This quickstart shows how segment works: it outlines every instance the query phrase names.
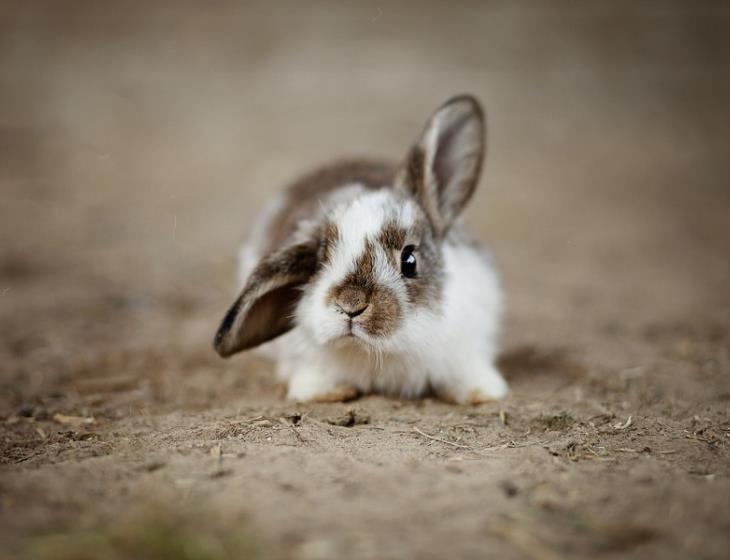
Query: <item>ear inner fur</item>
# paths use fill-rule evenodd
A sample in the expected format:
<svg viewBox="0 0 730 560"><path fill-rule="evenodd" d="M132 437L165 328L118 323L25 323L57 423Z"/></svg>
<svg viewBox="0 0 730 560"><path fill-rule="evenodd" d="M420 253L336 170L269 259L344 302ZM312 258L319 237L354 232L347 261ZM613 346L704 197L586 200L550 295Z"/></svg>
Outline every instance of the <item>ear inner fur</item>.
<svg viewBox="0 0 730 560"><path fill-rule="evenodd" d="M444 237L473 194L479 179L484 151L484 114L477 100L470 96L458 96L448 101L434 113L417 143L411 148L404 163L396 176L399 187L404 189L417 199L425 211L437 236Z"/></svg>

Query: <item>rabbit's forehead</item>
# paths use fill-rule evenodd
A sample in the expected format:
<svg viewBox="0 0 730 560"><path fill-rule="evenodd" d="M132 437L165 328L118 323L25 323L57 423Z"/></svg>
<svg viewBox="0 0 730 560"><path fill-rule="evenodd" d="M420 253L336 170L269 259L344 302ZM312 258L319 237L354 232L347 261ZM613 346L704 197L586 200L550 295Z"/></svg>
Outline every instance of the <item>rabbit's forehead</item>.
<svg viewBox="0 0 730 560"><path fill-rule="evenodd" d="M367 240L375 241L384 229L394 224L404 229L408 229L414 226L418 216L418 208L413 200L406 198L401 198L391 189L383 189L365 193L348 203L343 204L336 208L332 214L331 218L338 231L338 246L343 249L362 247Z"/></svg>
<svg viewBox="0 0 730 560"><path fill-rule="evenodd" d="M343 276L349 273L367 256L377 264L375 268L383 272L388 262L386 249L400 249L394 246L405 239L406 233L414 228L420 221L419 209L415 202L409 199L400 198L390 188L365 193L352 201L337 207L330 215L329 235L333 235L329 266L332 276Z"/></svg>
<svg viewBox="0 0 730 560"><path fill-rule="evenodd" d="M338 241L344 245L361 245L366 239L373 239L389 224L395 223L405 229L411 228L415 223L418 217L418 207L413 200L406 198L401 198L391 189L381 189L376 191L367 192L347 203L342 204L335 208L331 215L331 219L338 229L339 235Z"/></svg>

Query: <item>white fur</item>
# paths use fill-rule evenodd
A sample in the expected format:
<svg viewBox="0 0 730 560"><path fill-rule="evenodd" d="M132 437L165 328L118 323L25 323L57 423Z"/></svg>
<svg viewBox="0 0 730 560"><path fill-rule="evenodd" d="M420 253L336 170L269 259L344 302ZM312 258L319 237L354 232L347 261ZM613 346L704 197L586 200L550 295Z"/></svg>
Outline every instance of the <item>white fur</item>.
<svg viewBox="0 0 730 560"><path fill-rule="evenodd" d="M389 336L374 338L355 328L355 333L361 340L341 337L346 333L347 321L326 299L329 290L351 272L368 239L373 241L387 221L396 219L405 229L412 225L416 215L415 201L399 199L391 188L368 192L350 185L336 197L323 201L323 209L338 226L339 239L330 263L313 284L306 287L296 313L297 326L289 333L264 346L273 349L278 361L278 375L289 382L288 397L297 400L315 399L340 386L351 386L364 393L376 392L407 397L418 396L430 387L460 402L504 397L508 387L494 365L502 296L497 277L485 254L473 246L460 243L456 234L446 240L443 249L445 270L444 289L440 303L432 307L409 306L401 276L389 263L383 249L376 243L375 281L390 288L400 301L403 319L399 328ZM240 275L248 274L250 264L258 258L256 247L243 247Z"/></svg>

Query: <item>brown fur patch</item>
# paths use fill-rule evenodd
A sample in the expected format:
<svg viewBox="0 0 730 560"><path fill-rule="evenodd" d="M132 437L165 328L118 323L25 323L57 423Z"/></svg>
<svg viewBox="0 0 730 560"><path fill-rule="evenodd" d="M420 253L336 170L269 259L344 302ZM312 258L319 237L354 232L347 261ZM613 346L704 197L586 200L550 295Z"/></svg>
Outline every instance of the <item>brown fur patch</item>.
<svg viewBox="0 0 730 560"><path fill-rule="evenodd" d="M285 276L297 278L307 278L313 274L316 268L316 246L312 243L293 245L276 253L270 257L263 260L252 273L243 294L245 298L249 293L254 292L277 276Z"/></svg>
<svg viewBox="0 0 730 560"><path fill-rule="evenodd" d="M384 249L391 265L397 269L400 269L400 254L406 243L408 231L400 226L397 221L390 221L384 225L382 230L377 237L377 241Z"/></svg>
<svg viewBox="0 0 730 560"><path fill-rule="evenodd" d="M395 294L388 289L378 287L373 293L368 310L361 316L364 318L361 324L365 328L366 332L372 336L381 337L387 336L396 330L401 320L401 307Z"/></svg>
<svg viewBox="0 0 730 560"><path fill-rule="evenodd" d="M369 294L374 287L373 274L375 263L375 247L372 242L368 240L365 244L365 249L358 259L356 260L354 269L343 280L341 284L333 289L331 293L335 292L339 289L343 289L347 287L356 287L364 291Z"/></svg>
<svg viewBox="0 0 730 560"><path fill-rule="evenodd" d="M332 255L338 239L339 237L339 231L336 224L328 221L323 228L321 244L321 255L320 259L322 265L331 262Z"/></svg>
<svg viewBox="0 0 730 560"><path fill-rule="evenodd" d="M341 283L331 288L327 297L327 305L333 305L337 304L345 310L356 308L364 303L369 303L374 289L373 275L374 261L375 257L373 244L370 242L366 242L364 252L356 261L354 270L347 275Z"/></svg>

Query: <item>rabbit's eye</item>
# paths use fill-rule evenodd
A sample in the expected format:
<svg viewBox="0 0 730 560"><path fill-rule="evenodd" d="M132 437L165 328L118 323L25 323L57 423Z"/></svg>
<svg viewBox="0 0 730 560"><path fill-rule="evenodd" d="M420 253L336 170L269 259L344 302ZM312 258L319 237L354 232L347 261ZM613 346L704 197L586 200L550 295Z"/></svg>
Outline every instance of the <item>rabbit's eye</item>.
<svg viewBox="0 0 730 560"><path fill-rule="evenodd" d="M401 256L401 273L407 278L412 278L416 276L417 262L415 254L415 246L409 245L403 249Z"/></svg>

